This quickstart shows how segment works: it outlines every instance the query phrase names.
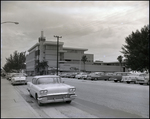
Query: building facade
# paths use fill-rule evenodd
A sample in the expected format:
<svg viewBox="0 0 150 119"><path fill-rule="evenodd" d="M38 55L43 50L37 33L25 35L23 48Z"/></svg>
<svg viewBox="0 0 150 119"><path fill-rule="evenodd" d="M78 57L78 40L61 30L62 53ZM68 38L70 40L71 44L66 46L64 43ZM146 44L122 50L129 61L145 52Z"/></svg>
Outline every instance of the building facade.
<svg viewBox="0 0 150 119"><path fill-rule="evenodd" d="M85 69L85 70L90 72L94 71L98 71L111 72L120 71L120 66L116 66L119 65L119 62L111 63L103 63L105 62L100 63L94 62L94 55L92 54L87 54L84 52L88 50L89 49L79 48L75 48L63 47L64 43L59 41L58 50L59 71L81 71ZM48 71L49 73L52 69L56 69L57 65L57 41L46 41L46 39L43 35L43 30L41 33L41 37L39 37L38 41L39 42L34 45L28 50L29 54L26 57L26 70L28 74L33 74L33 75L37 73L36 70L36 66L37 66L39 62L46 61L47 61L48 67ZM83 55L86 55L87 59L86 63L85 66L81 60Z"/></svg>

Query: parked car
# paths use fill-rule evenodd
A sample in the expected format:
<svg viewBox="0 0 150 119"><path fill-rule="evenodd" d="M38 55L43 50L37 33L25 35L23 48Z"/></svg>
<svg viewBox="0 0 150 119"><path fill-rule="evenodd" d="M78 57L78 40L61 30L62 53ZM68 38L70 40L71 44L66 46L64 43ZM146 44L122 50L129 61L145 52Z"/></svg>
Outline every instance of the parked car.
<svg viewBox="0 0 150 119"><path fill-rule="evenodd" d="M63 73L59 75L61 76L59 77L66 78L67 78L69 74L67 73Z"/></svg>
<svg viewBox="0 0 150 119"><path fill-rule="evenodd" d="M82 72L78 74L75 76L75 78L80 79L86 79L88 74L84 72Z"/></svg>
<svg viewBox="0 0 150 119"><path fill-rule="evenodd" d="M12 85L19 84L27 84L26 76L22 73L15 73L17 74L13 74L11 78L11 83Z"/></svg>
<svg viewBox="0 0 150 119"><path fill-rule="evenodd" d="M71 103L72 100L76 98L77 95L75 94L76 88L74 86L68 85L63 82L62 81L60 76L54 75L44 75L40 76L34 76L32 80L32 82L27 82L27 89L30 95L30 96L34 97L37 101L39 106L45 103L58 102L62 102Z"/></svg>
<svg viewBox="0 0 150 119"><path fill-rule="evenodd" d="M68 78L75 78L76 75L80 73L71 73L70 77Z"/></svg>
<svg viewBox="0 0 150 119"><path fill-rule="evenodd" d="M88 74L86 79L89 80L91 80L91 75L94 75L96 73L94 72Z"/></svg>
<svg viewBox="0 0 150 119"><path fill-rule="evenodd" d="M75 78L75 76L79 73L75 73L69 72L71 73L68 73L66 77L69 78Z"/></svg>
<svg viewBox="0 0 150 119"><path fill-rule="evenodd" d="M140 74L139 77L136 77L136 83L140 84L141 85L145 84L149 85L149 73L145 74Z"/></svg>
<svg viewBox="0 0 150 119"><path fill-rule="evenodd" d="M117 81L121 82L122 78L122 76L126 76L132 73L128 72L116 72L111 76L110 76L109 80L113 80L115 82L119 82Z"/></svg>
<svg viewBox="0 0 150 119"><path fill-rule="evenodd" d="M94 73L90 73L92 74L88 75L88 79L95 80L100 80L105 78L106 80L107 75L106 77L104 72L96 72Z"/></svg>
<svg viewBox="0 0 150 119"><path fill-rule="evenodd" d="M122 76L122 80L120 81L124 82L128 83L128 84L132 82L134 83L138 82L135 80L137 80L137 76L138 77L141 75L146 75L142 73L143 74L131 73L133 74L129 74L128 76Z"/></svg>
<svg viewBox="0 0 150 119"><path fill-rule="evenodd" d="M12 75L16 74L18 73L7 73L6 78L7 80L11 81Z"/></svg>

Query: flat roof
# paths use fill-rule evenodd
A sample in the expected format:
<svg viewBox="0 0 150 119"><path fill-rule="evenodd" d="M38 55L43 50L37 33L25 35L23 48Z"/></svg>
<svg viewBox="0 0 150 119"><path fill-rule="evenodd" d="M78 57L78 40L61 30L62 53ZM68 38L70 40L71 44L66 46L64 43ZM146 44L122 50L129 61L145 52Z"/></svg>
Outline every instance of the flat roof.
<svg viewBox="0 0 150 119"><path fill-rule="evenodd" d="M63 49L70 50L68 49L75 50L80 50L87 51L89 49L79 48L75 48L67 47L63 47Z"/></svg>
<svg viewBox="0 0 150 119"><path fill-rule="evenodd" d="M42 44L45 45L57 45L57 41L46 41ZM59 45L63 45L65 43L63 42L59 42Z"/></svg>
<svg viewBox="0 0 150 119"><path fill-rule="evenodd" d="M28 52L32 50L34 48L40 44L38 43L37 43L31 47L28 51Z"/></svg>

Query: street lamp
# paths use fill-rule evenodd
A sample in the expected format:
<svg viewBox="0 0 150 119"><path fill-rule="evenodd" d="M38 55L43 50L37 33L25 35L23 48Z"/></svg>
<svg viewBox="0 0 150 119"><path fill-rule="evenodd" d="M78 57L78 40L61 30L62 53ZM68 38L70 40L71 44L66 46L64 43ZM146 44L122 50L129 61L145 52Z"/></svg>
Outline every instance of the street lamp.
<svg viewBox="0 0 150 119"><path fill-rule="evenodd" d="M19 22L7 21L5 22L3 22L0 24L9 23L19 24Z"/></svg>

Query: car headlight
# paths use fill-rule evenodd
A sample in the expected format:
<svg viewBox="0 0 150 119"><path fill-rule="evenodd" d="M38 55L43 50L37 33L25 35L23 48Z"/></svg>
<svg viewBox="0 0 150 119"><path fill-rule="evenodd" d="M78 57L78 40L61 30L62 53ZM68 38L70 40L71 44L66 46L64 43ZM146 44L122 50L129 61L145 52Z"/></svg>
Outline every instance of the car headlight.
<svg viewBox="0 0 150 119"><path fill-rule="evenodd" d="M40 94L47 94L48 92L48 90L42 90L41 89Z"/></svg>
<svg viewBox="0 0 150 119"><path fill-rule="evenodd" d="M70 87L69 92L75 92L76 90L76 88L71 88Z"/></svg>

